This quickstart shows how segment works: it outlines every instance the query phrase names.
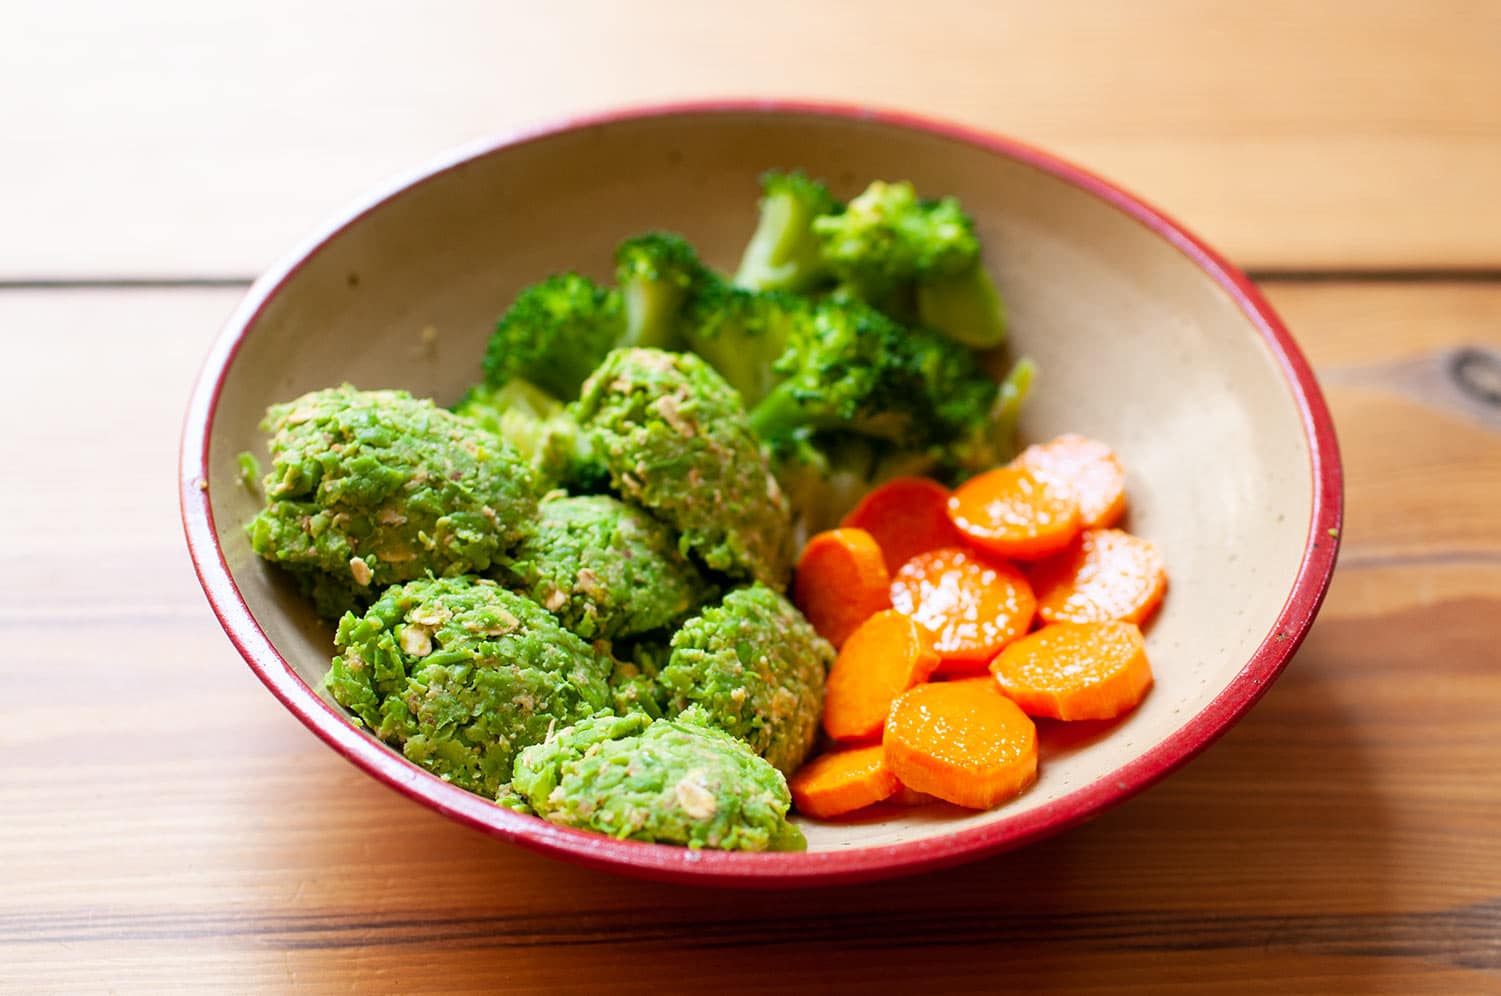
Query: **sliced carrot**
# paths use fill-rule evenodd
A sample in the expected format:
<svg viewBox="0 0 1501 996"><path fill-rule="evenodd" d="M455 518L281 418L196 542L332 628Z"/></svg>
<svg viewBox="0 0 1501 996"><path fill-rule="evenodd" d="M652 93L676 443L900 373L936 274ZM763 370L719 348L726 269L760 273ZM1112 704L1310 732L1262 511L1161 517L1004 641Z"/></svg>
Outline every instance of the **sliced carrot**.
<svg viewBox="0 0 1501 996"><path fill-rule="evenodd" d="M1152 543L1118 529L1086 530L1067 549L1032 566L1031 576L1038 600L1039 615L1048 623L1122 621L1141 623L1159 606L1168 583L1163 562Z"/></svg>
<svg viewBox="0 0 1501 996"><path fill-rule="evenodd" d="M1141 632L1135 624L1127 622L1065 623L1046 626L1006 647L990 665L1002 691L1030 715L1066 720L1102 720L1115 718L1134 708L1154 683Z"/></svg>
<svg viewBox="0 0 1501 996"><path fill-rule="evenodd" d="M1070 489L1079 503L1081 524L1085 528L1103 528L1116 524L1126 509L1125 469L1114 452L1104 443L1077 434L1066 434L1046 443L1030 445L1012 461L1011 466L1027 468Z"/></svg>
<svg viewBox="0 0 1501 996"><path fill-rule="evenodd" d="M1037 778L1038 744L1035 725L1015 703L1005 697L992 677L918 685L896 700L886 726L883 740L888 766L904 786L968 808L987 809L1020 793Z"/></svg>
<svg viewBox="0 0 1501 996"><path fill-rule="evenodd" d="M788 782L794 804L801 813L817 818L827 818L851 812L890 798L902 787L890 769L881 744L867 746L836 750L817 757L799 769Z"/></svg>
<svg viewBox="0 0 1501 996"><path fill-rule="evenodd" d="M841 646L850 633L871 615L890 606L890 579L881 550L871 535L863 530L841 528L816 534L806 544L796 569L793 600L817 631L837 647Z"/></svg>
<svg viewBox="0 0 1501 996"><path fill-rule="evenodd" d="M932 647L941 658L940 672L952 673L984 664L1008 643L1027 632L1036 609L1035 599L1027 578L1014 566L953 546L916 555L898 570L889 588L892 607L910 617L929 632Z"/></svg>
<svg viewBox="0 0 1501 996"><path fill-rule="evenodd" d="M948 517L949 490L932 479L907 477L891 480L867 494L842 522L842 526L863 529L870 533L882 549L888 570L893 573L916 554L939 548L962 545L963 540Z"/></svg>
<svg viewBox="0 0 1501 996"><path fill-rule="evenodd" d="M1040 558L1062 549L1078 534L1080 527L1079 503L1067 487L1025 468L1001 467L975 476L958 488L949 500L948 514L960 533L972 544L994 554L1028 560Z"/></svg>
<svg viewBox="0 0 1501 996"><path fill-rule="evenodd" d="M928 644L927 634L908 616L890 609L871 615L846 639L828 675L822 725L831 738L843 741L876 738L880 736L893 700L909 688L926 681L939 664L940 659Z"/></svg>

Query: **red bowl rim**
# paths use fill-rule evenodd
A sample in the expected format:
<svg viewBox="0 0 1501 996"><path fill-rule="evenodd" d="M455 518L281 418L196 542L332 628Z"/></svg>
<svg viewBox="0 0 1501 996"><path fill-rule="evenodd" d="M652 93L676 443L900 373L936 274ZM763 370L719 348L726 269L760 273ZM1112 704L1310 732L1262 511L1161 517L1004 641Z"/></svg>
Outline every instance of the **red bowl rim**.
<svg viewBox="0 0 1501 996"><path fill-rule="evenodd" d="M467 826L546 854L589 866L657 879L726 886L773 888L871 880L944 867L1019 846L1076 825L1147 788L1213 743L1262 696L1304 639L1327 591L1336 560L1342 519L1342 472L1332 419L1309 366L1282 322L1244 273L1156 208L1081 167L1012 139L914 113L819 101L750 99L717 99L632 107L576 117L463 149L386 187L323 228L256 281L216 339L197 381L186 415L180 450L179 481L183 525L193 565L215 615L252 670L281 702L328 745L380 782ZM283 284L330 240L380 205L466 162L572 130L640 119L749 113L822 117L878 122L958 141L1022 162L1096 196L1167 240L1214 280L1253 323L1281 369L1300 412L1311 461L1311 525L1297 573L1278 618L1243 668L1210 703L1142 755L1098 780L1026 813L950 834L903 843L836 851L760 854L711 851L618 840L520 815L446 782L379 745L318 696L282 657L259 626L235 584L217 540L208 489L209 432L225 377L245 334Z"/></svg>

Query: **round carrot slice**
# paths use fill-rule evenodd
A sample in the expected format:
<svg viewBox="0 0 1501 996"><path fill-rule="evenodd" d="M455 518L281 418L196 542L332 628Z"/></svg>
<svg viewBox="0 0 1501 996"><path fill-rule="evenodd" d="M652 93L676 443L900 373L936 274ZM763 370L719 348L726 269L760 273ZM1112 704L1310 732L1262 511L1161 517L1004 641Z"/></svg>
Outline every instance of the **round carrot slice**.
<svg viewBox="0 0 1501 996"><path fill-rule="evenodd" d="M890 798L901 789L901 784L890 769L881 743L829 752L817 757L799 769L788 782L794 804L801 813L817 818L827 818L851 812Z"/></svg>
<svg viewBox="0 0 1501 996"><path fill-rule="evenodd" d="M932 648L943 660L939 670L953 670L951 664L981 663L1028 630L1037 605L1026 576L1010 564L992 561L963 548L945 548L916 555L899 569L890 586L891 605L929 632Z"/></svg>
<svg viewBox="0 0 1501 996"><path fill-rule="evenodd" d="M1039 614L1048 623L1123 621L1139 623L1146 619L1162 601L1168 579L1160 556L1152 543L1118 529L1087 530L1065 550L1032 566L1031 577L1037 596Z"/></svg>
<svg viewBox="0 0 1501 996"><path fill-rule="evenodd" d="M926 681L939 664L939 656L928 646L926 634L910 617L893 610L884 610L871 616L850 635L839 652L827 679L823 718L823 728L834 740L857 740L879 737L894 699L909 688Z"/></svg>
<svg viewBox="0 0 1501 996"><path fill-rule="evenodd" d="M895 478L867 494L842 522L842 526L863 529L871 534L883 552L888 570L893 573L916 554L943 547L958 546L964 542L948 516L949 490L931 478Z"/></svg>
<svg viewBox="0 0 1501 996"><path fill-rule="evenodd" d="M1002 691L1028 714L1064 720L1110 720L1135 708L1154 681L1140 630L1130 622L1103 622L1099 623L1065 623L1046 626L1004 648L990 666Z"/></svg>
<svg viewBox="0 0 1501 996"><path fill-rule="evenodd" d="M1049 442L1027 447L1013 460L1011 466L1031 469L1035 473L1070 488L1080 506L1080 519L1083 528L1101 528L1115 525L1126 509L1126 470L1113 451L1103 443L1077 434L1065 434Z"/></svg>
<svg viewBox="0 0 1501 996"><path fill-rule="evenodd" d="M948 515L963 536L977 547L998 555L1029 560L1047 556L1065 547L1080 531L1080 514L1078 501L1067 487L1025 468L1001 467L975 476L958 488L949 500Z"/></svg>
<svg viewBox="0 0 1501 996"><path fill-rule="evenodd" d="M853 630L873 614L890 606L890 579L881 550L869 533L858 529L837 529L816 534L806 544L797 567L794 583L793 600L817 631L836 647L840 647Z"/></svg>
<svg viewBox="0 0 1501 996"><path fill-rule="evenodd" d="M1034 722L1014 703L1005 697L992 677L918 685L901 696L894 705L885 729L883 744L890 769L904 786L968 808L987 809L1015 796L1036 780L1039 747Z"/></svg>

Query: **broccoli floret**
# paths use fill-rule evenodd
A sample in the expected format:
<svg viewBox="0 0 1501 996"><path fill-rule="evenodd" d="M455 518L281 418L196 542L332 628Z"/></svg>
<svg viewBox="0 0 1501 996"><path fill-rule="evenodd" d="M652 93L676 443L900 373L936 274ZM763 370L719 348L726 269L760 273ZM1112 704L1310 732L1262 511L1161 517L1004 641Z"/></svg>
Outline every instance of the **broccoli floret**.
<svg viewBox="0 0 1501 996"><path fill-rule="evenodd" d="M1005 463L1015 456L1017 449L1017 424L1021 406L1029 392L1036 373L1036 366L1032 360L1024 357L1017 361L1001 384L984 418L973 423L967 432L951 443L939 449L937 455L949 476L961 479Z"/></svg>
<svg viewBox="0 0 1501 996"><path fill-rule="evenodd" d="M870 302L879 302L905 285L922 277L958 273L979 258L979 243L971 222L955 198L949 197L933 201L920 201L911 183L875 181L861 194L849 202L844 211L815 218L813 225L823 258L834 275Z"/></svg>
<svg viewBox="0 0 1501 996"><path fill-rule="evenodd" d="M523 290L498 322L488 344L484 365L486 385L497 389L517 378L527 379L562 399L576 397L581 383L625 333L625 313L619 294L575 273L556 274Z"/></svg>
<svg viewBox="0 0 1501 996"><path fill-rule="evenodd" d="M955 273L926 277L917 284L917 317L923 325L938 330L954 341L975 349L988 349L1000 346L1006 339L1006 326L1003 302L993 281L979 259L968 267Z"/></svg>
<svg viewBox="0 0 1501 996"><path fill-rule="evenodd" d="M769 171L761 177L762 194L757 227L745 250L734 280L735 285L755 290L805 291L828 279L829 271L820 251L819 241L813 230L814 218L838 211L840 205L825 185L797 171L789 172Z"/></svg>
<svg viewBox="0 0 1501 996"><path fill-rule="evenodd" d="M937 329L954 340L972 348L989 348L1000 345L1006 332L1000 297L980 258L980 245L971 220L954 197L922 201L911 184L875 181L842 211L817 218L812 225L828 268L851 293L893 315Z"/></svg>
<svg viewBox="0 0 1501 996"><path fill-rule="evenodd" d="M680 348L681 343L679 317L684 303L692 289L707 272L692 246L680 236L663 232L652 232L627 240L618 246L615 256L617 286L624 302L625 331L617 346L668 349Z"/></svg>
<svg viewBox="0 0 1501 996"><path fill-rule="evenodd" d="M803 320L789 323L786 349L772 367L781 380L750 410L750 423L764 439L774 440L800 428L851 430L911 447L924 447L950 441L987 416L997 385L983 373L971 351L928 329L902 327L874 309L853 300L830 299L811 305Z"/></svg>
<svg viewBox="0 0 1501 996"><path fill-rule="evenodd" d="M473 386L452 410L511 444L528 460L537 476L540 491L563 487L575 493L592 493L605 489L609 476L592 451L590 440L560 400L530 382L517 378L496 389L484 384Z"/></svg>
<svg viewBox="0 0 1501 996"><path fill-rule="evenodd" d="M709 273L700 280L688 302L682 322L686 345L709 362L737 392L748 409L763 400L781 378L773 367L785 352L794 326L808 320L811 304L804 298L780 291L757 292L733 285Z"/></svg>

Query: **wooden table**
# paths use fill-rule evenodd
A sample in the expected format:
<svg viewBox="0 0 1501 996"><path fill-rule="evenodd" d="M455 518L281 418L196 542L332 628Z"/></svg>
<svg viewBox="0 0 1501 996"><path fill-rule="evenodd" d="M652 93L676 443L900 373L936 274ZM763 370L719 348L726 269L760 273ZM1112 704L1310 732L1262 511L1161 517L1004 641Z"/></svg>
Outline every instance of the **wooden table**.
<svg viewBox="0 0 1501 996"><path fill-rule="evenodd" d="M0 32L0 417L0 680L0 988L19 992L325 990L727 991L774 988L1169 992L1501 992L1501 152L1501 3L969 3L681 4L344 4L19 3ZM1234 731L1168 781L1080 829L1018 852L922 878L802 894L734 894L656 885L576 869L466 831L380 787L321 746L256 683L213 621L186 562L173 488L178 423L199 359L249 279L320 219L375 182L465 141L582 109L658 98L749 93L813 95L908 107L1015 134L1092 166L1159 203L1253 271L1318 368L1337 418L1349 483L1344 555L1323 615L1285 677Z"/></svg>

